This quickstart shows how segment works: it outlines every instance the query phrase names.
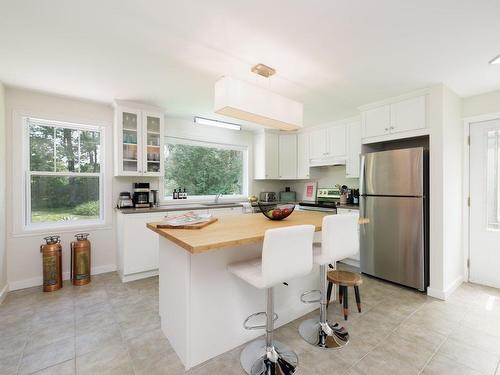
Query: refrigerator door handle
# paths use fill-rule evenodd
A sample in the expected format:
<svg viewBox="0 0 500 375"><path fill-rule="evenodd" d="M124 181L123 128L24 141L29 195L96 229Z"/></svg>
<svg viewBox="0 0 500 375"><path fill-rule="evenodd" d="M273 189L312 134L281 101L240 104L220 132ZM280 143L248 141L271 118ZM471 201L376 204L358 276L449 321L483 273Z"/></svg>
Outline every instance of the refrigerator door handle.
<svg viewBox="0 0 500 375"><path fill-rule="evenodd" d="M360 179L359 183L360 189L360 195L363 195L365 188L364 190L365 163L365 155L361 155L360 168Z"/></svg>

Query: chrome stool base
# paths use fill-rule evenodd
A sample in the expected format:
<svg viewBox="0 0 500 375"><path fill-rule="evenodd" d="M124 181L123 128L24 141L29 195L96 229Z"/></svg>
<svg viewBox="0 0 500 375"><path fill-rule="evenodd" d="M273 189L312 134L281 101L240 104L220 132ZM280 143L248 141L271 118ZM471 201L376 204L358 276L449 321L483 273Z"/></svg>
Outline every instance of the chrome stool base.
<svg viewBox="0 0 500 375"><path fill-rule="evenodd" d="M325 333L325 329L322 328L319 318L314 319L309 319L302 322L299 327L299 333L302 338L310 344L325 349L340 349L349 343L349 335L346 329L337 323L333 324L326 322L326 323L331 330L331 334ZM329 329L325 327L327 331Z"/></svg>
<svg viewBox="0 0 500 375"><path fill-rule="evenodd" d="M241 353L240 359L241 365L247 374L252 375L290 375L295 373L298 363L298 357L292 350L285 345L277 341L273 341L273 346L278 356L276 361L269 360L267 354L266 339L259 339L252 342L245 347Z"/></svg>

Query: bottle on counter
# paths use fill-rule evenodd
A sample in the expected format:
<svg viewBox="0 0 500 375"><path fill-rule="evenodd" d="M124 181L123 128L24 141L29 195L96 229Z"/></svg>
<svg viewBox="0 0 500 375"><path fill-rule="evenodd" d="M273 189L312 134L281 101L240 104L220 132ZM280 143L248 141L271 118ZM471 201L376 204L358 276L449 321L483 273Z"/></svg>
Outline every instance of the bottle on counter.
<svg viewBox="0 0 500 375"><path fill-rule="evenodd" d="M174 189L172 196L173 199L178 199L178 193L176 189Z"/></svg>
<svg viewBox="0 0 500 375"><path fill-rule="evenodd" d="M187 199L187 195L186 188L184 188L183 191L183 199Z"/></svg>

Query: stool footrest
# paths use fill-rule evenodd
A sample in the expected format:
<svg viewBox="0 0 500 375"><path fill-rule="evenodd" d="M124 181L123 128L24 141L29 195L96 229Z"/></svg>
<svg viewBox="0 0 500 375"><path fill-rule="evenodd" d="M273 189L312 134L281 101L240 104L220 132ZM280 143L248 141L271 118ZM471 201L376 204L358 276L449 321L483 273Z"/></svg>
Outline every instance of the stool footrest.
<svg viewBox="0 0 500 375"><path fill-rule="evenodd" d="M304 292L300 297L301 302L306 303L319 303L321 300L321 294L322 294L320 290L311 290ZM313 293L318 293L319 295L317 299L311 300L309 300L303 299L307 296Z"/></svg>
<svg viewBox="0 0 500 375"><path fill-rule="evenodd" d="M247 330L249 330L266 329L266 325L249 325L248 322L252 319L256 317L261 316L263 315L267 317L267 313L265 312L257 312L247 317L243 323L243 327ZM273 314L273 322L275 322L278 318L278 314L274 313Z"/></svg>

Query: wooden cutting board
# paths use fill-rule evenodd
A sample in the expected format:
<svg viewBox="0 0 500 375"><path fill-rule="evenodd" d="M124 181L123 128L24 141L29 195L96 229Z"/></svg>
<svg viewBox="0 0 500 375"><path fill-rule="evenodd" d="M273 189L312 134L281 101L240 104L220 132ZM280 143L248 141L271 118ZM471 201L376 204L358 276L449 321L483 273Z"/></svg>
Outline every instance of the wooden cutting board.
<svg viewBox="0 0 500 375"><path fill-rule="evenodd" d="M218 219L214 217L215 218L212 218L208 221L200 223L190 224L181 225L179 226L175 226L167 224L163 224L159 223L155 226L159 229L200 229L205 227L217 221Z"/></svg>

